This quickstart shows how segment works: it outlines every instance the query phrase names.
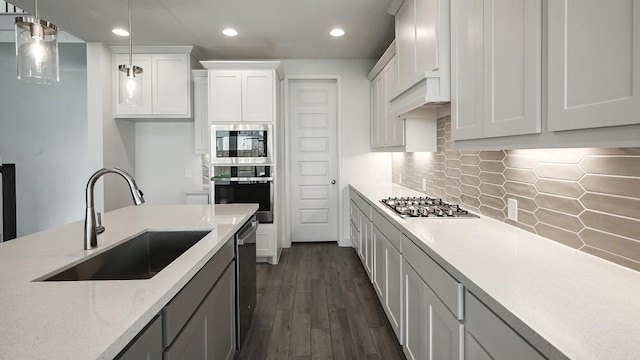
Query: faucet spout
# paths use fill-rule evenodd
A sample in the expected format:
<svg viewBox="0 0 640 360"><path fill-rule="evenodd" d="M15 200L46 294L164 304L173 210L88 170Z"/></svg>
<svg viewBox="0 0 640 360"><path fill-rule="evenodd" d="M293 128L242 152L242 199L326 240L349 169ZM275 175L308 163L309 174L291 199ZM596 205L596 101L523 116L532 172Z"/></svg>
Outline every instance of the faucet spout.
<svg viewBox="0 0 640 360"><path fill-rule="evenodd" d="M95 172L89 179L86 188L86 210L84 228L84 249L89 250L97 247L96 215L94 205L94 186L98 179L104 175L110 173L114 173L123 177L129 186L133 199L135 205L140 205L144 203L143 193L139 189L134 179L130 174L123 170L118 168L103 168Z"/></svg>

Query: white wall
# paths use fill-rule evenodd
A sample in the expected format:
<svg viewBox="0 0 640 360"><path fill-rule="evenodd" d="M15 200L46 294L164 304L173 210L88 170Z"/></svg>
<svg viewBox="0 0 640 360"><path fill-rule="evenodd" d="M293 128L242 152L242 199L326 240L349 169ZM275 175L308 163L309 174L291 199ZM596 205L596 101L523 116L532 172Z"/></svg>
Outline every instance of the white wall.
<svg viewBox="0 0 640 360"><path fill-rule="evenodd" d="M17 227L19 237L84 218L86 175L88 171L86 46L82 44L59 44L60 68L60 83L52 85L38 85L17 81L15 73L15 43L0 43L0 156L5 163L16 163L17 201Z"/></svg>
<svg viewBox="0 0 640 360"><path fill-rule="evenodd" d="M390 153L372 153L369 145L370 123L370 83L365 77L375 64L375 60L283 60L282 65L285 75L341 75L342 108L341 119L342 142L341 155L342 164L341 171L342 211L342 224L341 228L342 238L338 240L341 246L350 246L349 227L349 200L348 185L352 183L365 183L375 181L377 175L380 181L391 182L391 175L392 159Z"/></svg>
<svg viewBox="0 0 640 360"><path fill-rule="evenodd" d="M202 166L201 155L194 155L194 122L169 122L165 120L159 120L155 122L139 122L135 124L135 174L137 183L145 195L146 204L186 204L185 192L202 189ZM187 169L191 169L192 177L185 177Z"/></svg>

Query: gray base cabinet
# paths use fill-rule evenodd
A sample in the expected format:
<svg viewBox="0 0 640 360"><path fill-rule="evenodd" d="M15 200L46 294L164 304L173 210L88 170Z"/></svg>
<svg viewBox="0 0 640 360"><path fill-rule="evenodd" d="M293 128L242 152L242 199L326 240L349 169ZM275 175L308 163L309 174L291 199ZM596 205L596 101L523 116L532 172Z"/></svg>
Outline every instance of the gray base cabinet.
<svg viewBox="0 0 640 360"><path fill-rule="evenodd" d="M232 262L185 326L164 354L164 360L174 360L178 359L185 360L193 359L220 360L232 359L235 353L235 330L233 285L234 281L234 266Z"/></svg>
<svg viewBox="0 0 640 360"><path fill-rule="evenodd" d="M142 330L126 349L121 352L116 359L121 360L137 360L141 359L152 360L158 360L162 358L162 322L160 317L156 317L146 328Z"/></svg>
<svg viewBox="0 0 640 360"><path fill-rule="evenodd" d="M210 335L211 345L213 349L213 357L210 359L221 360L233 359L235 354L235 294L234 290L235 286L235 265L232 263L218 281L212 290L211 294L213 321Z"/></svg>
<svg viewBox="0 0 640 360"><path fill-rule="evenodd" d="M477 299L474 295L467 291L465 295L465 314L466 318L465 337L465 360L472 360L503 359L537 360L546 359L539 353L496 315Z"/></svg>

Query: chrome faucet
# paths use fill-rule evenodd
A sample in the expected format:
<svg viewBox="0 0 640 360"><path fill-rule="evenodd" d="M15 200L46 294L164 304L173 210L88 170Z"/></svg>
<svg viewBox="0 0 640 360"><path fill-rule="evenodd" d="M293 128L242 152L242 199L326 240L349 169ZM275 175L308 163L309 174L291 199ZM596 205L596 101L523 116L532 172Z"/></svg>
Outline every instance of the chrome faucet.
<svg viewBox="0 0 640 360"><path fill-rule="evenodd" d="M89 250L97 247L97 236L98 232L96 222L96 215L94 207L94 186L97 180L102 176L108 173L114 173L123 177L129 186L133 199L135 205L140 205L144 203L143 193L138 188L134 179L130 174L123 170L118 168L103 168L95 172L89 179L86 188L86 211L84 227L84 249ZM104 231L104 227L100 225L100 233Z"/></svg>

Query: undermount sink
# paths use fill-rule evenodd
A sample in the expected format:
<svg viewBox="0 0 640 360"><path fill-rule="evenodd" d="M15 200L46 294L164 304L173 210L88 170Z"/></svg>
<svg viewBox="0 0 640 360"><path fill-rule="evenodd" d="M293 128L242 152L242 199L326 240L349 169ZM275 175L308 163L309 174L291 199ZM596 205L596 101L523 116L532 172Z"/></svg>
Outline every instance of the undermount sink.
<svg viewBox="0 0 640 360"><path fill-rule="evenodd" d="M211 231L147 231L117 246L61 272L42 280L43 281L72 281L95 280L127 280L150 279L167 266L196 243L207 235Z"/></svg>

